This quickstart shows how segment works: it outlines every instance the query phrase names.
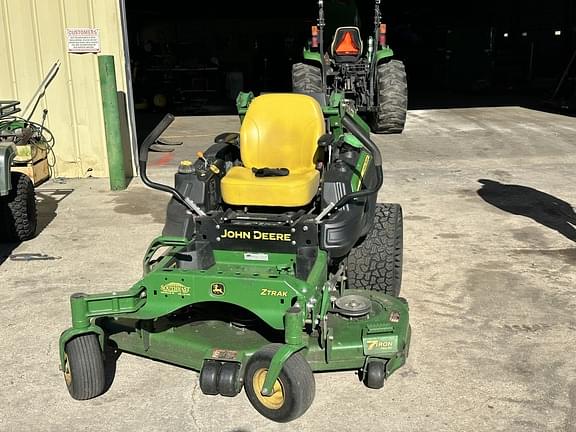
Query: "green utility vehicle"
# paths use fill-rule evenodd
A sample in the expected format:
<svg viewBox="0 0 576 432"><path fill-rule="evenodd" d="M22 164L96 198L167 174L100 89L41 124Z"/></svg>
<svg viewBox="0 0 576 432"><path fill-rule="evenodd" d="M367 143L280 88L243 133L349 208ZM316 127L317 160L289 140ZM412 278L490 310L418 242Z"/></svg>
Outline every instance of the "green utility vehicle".
<svg viewBox="0 0 576 432"><path fill-rule="evenodd" d="M22 155L30 150L32 143L38 143L42 139L31 125L14 118L15 114L20 112L19 101L0 101L0 242L17 242L30 239L35 235L37 222L36 200L33 180L27 174L15 171L14 162L18 154Z"/></svg>
<svg viewBox="0 0 576 432"><path fill-rule="evenodd" d="M372 34L364 44L359 27L355 25L340 26L336 28L331 42L326 42L325 31L326 23L324 11L324 1L320 0L318 25L312 26L312 33L309 45L303 52L304 62L294 64L292 71L293 91L299 93L322 93L329 96L333 93L343 93L348 100L354 103L355 107L372 126L372 131L376 133L402 133L406 121L408 92L405 68L403 62L393 58L394 52L387 44L386 35L386 25L381 23L380 0L374 1L374 23ZM336 2L327 2L327 8L337 8ZM354 16L349 16L350 22L356 21Z"/></svg>
<svg viewBox="0 0 576 432"><path fill-rule="evenodd" d="M369 388L381 388L388 377L405 363L410 341L409 311L406 301L399 297L402 255L402 221L400 206L375 202L383 179L381 154L370 138L368 127L336 93L324 106L311 96L296 94L267 94L254 98L252 94L240 94L238 104L241 121L240 133L223 133L195 162L181 161L173 187L151 181L147 174L148 149L174 119L168 114L143 142L140 155L140 175L145 185L172 194L163 235L152 241L143 258L144 277L126 291L95 294L76 293L71 296L72 326L60 336L60 363L71 397L88 400L106 391L104 348L109 347L199 371L199 385L206 395L236 396L244 386L246 396L258 412L276 422L287 422L300 416L311 406L315 393L314 371L356 370Z"/></svg>

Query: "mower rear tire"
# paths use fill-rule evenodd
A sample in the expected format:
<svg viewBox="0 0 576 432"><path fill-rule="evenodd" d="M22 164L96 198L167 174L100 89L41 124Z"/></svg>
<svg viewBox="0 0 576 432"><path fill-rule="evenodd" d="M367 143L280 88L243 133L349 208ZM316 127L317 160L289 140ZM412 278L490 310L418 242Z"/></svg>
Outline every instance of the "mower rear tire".
<svg viewBox="0 0 576 432"><path fill-rule="evenodd" d="M71 396L77 400L87 400L98 396L104 393L106 384L103 354L96 334L88 334L75 337L65 344L65 365L64 374L68 390Z"/></svg>
<svg viewBox="0 0 576 432"><path fill-rule="evenodd" d="M37 212L34 185L31 179L23 173L12 172L11 175L12 188L7 196L0 198L0 242L18 242L31 239L35 235L37 224Z"/></svg>
<svg viewBox="0 0 576 432"><path fill-rule="evenodd" d="M302 93L317 93L322 92L322 77L320 68L315 66L303 63L297 63L292 65L292 82L293 92Z"/></svg>
<svg viewBox="0 0 576 432"><path fill-rule="evenodd" d="M373 132L383 134L401 133L404 128L406 119L408 94L406 74L403 62L395 59L377 66L377 110L374 116Z"/></svg>
<svg viewBox="0 0 576 432"><path fill-rule="evenodd" d="M245 373L244 382L245 392L250 402L259 413L271 420L282 423L291 421L303 415L312 403L315 395L315 382L312 370L303 356L298 352L294 354L285 362L278 379L274 384L272 396L263 396L261 392L269 366L274 355L281 345L272 344L266 346L252 356L248 362Z"/></svg>
<svg viewBox="0 0 576 432"><path fill-rule="evenodd" d="M384 292L386 294L398 297L401 287L403 252L403 224L402 209L399 204L385 204L377 203L375 211L373 227L362 242L353 248L347 258L347 267L348 287L356 289L364 289Z"/></svg>

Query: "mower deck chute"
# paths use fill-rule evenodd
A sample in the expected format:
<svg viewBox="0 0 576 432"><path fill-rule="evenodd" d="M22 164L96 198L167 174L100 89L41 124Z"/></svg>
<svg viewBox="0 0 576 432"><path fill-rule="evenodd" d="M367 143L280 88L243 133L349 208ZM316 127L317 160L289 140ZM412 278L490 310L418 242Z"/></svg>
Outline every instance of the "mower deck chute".
<svg viewBox="0 0 576 432"><path fill-rule="evenodd" d="M315 388L313 371L358 370L368 388L381 388L385 380L406 361L410 340L409 311L405 301L370 287L347 285L347 257L370 232L377 207L376 194L382 182L381 156L355 114L347 111L340 98L333 98L330 105L322 107L312 97L300 95L267 95L254 99L242 94L240 112L244 119L239 135L222 135L195 163L184 162L176 175L175 188L151 182L146 173L147 149L170 124L170 116L144 142L141 157L141 174L146 185L172 193L163 235L152 242L144 257L144 277L127 291L91 295L77 294L71 295L72 325L60 338L60 361L71 396L77 399L88 399L104 392L102 354L109 343L120 350L198 370L201 390L208 395L236 396L244 386L249 401L264 416L283 423L301 416L313 401ZM319 179L313 195L295 205L284 197L259 197L257 192L264 182L277 184L278 177L257 177L252 168L263 164L272 169L287 168L290 176L310 169ZM248 183L240 195L250 202L240 205L233 196L238 185L233 173L242 169ZM284 103L293 107L280 117L277 111ZM252 134L256 124L260 132L267 127L269 133ZM277 156L291 151L295 153L288 158ZM226 184L227 175L232 175L232 186ZM273 140L277 130L283 139Z"/></svg>

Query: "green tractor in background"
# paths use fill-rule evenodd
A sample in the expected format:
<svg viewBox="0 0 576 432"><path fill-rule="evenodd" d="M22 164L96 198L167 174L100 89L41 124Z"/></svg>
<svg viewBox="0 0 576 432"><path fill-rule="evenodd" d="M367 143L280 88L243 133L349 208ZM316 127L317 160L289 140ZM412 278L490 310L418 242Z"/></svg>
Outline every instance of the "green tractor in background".
<svg viewBox="0 0 576 432"><path fill-rule="evenodd" d="M320 0L318 26L312 26L312 37L303 54L304 62L293 64L292 75L293 91L299 93L321 93L328 97L333 93L343 93L368 122L373 133L399 133L403 131L406 119L408 94L405 68L403 62L392 58L394 54L386 40L386 25L381 23L380 0L375 0L373 33L364 45L358 25L358 14L353 2L348 9L332 4L328 6L328 21L324 18L324 2ZM327 51L325 42L326 21L332 26L330 20L342 22L342 17L335 16L337 12L347 14L346 22L354 25L340 26L334 29L332 41Z"/></svg>
<svg viewBox="0 0 576 432"><path fill-rule="evenodd" d="M22 241L29 240L35 236L37 227L37 211L35 187L48 180L51 175L51 166L48 159L50 155L54 157L52 149L55 142L54 136L45 125L48 109L43 109L41 122L37 123L31 120L38 106L48 87L60 69L60 61L56 61L51 67L31 99L22 110L18 100L0 100L0 243L17 243Z"/></svg>
<svg viewBox="0 0 576 432"><path fill-rule="evenodd" d="M31 239L35 235L37 222L37 215L34 182L30 176L17 170L22 164L15 165L15 161L28 160L32 158L31 149L36 147L44 139L29 125L12 117L20 111L18 101L0 101L0 243L9 242L18 242Z"/></svg>

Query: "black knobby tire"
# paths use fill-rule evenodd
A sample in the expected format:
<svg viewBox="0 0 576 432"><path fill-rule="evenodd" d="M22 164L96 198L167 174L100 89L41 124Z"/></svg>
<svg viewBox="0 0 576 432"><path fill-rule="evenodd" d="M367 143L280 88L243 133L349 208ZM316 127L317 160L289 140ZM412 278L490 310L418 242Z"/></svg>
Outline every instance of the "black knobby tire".
<svg viewBox="0 0 576 432"><path fill-rule="evenodd" d="M87 400L101 395L105 390L106 381L104 363L102 352L97 335L93 334L88 334L75 337L68 342L65 347L65 353L66 357L64 374L68 390L70 394L74 399L81 400Z"/></svg>
<svg viewBox="0 0 576 432"><path fill-rule="evenodd" d="M264 396L260 396L255 379L262 375L262 370L267 371L273 356L279 348L279 344L272 344L264 347L250 358L246 367L244 379L244 388L249 401L260 414L274 421L283 423L296 419L305 413L312 403L315 395L315 382L312 370L306 360L299 352L294 354L285 362L275 387L279 386L282 392L283 398L282 404L273 408L267 406L261 400ZM277 399L273 394L274 399L275 403Z"/></svg>
<svg viewBox="0 0 576 432"><path fill-rule="evenodd" d="M0 197L0 241L7 242L18 242L31 239L35 235L37 224L37 212L34 186L32 180L24 174L13 172L11 175L12 188L8 195L4 197Z"/></svg>
<svg viewBox="0 0 576 432"><path fill-rule="evenodd" d="M322 92L322 77L320 68L312 65L301 63L297 63L292 65L292 82L293 92L302 93L318 93Z"/></svg>
<svg viewBox="0 0 576 432"><path fill-rule="evenodd" d="M376 207L373 227L362 242L353 248L347 258L347 267L348 287L356 289L363 289L379 291L397 297L401 288L403 251L403 222L401 205L395 204L379 204Z"/></svg>
<svg viewBox="0 0 576 432"><path fill-rule="evenodd" d="M406 74L403 62L396 60L392 60L377 66L377 110L374 116L374 121L373 132L378 133L400 133L403 131L406 119L408 94Z"/></svg>

